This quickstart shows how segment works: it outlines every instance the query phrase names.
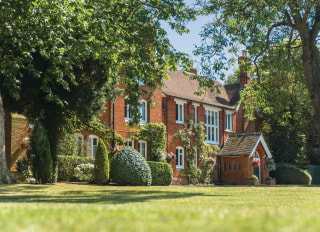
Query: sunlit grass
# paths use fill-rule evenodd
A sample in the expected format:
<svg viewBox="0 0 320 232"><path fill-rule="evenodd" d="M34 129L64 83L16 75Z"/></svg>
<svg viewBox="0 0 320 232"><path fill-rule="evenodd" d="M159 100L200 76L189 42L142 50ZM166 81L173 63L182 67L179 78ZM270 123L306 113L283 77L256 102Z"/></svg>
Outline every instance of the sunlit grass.
<svg viewBox="0 0 320 232"><path fill-rule="evenodd" d="M0 231L84 231L88 232L97 231L216 231L320 231L320 187L270 187L266 186L256 187L122 187L66 184L68 185L56 184L58 185L0 185Z"/></svg>

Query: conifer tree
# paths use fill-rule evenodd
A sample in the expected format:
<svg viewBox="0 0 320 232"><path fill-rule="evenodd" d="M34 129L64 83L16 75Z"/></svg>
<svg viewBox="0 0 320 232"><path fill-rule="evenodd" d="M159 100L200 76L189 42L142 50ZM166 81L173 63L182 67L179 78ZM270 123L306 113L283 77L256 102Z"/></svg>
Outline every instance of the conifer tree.
<svg viewBox="0 0 320 232"><path fill-rule="evenodd" d="M32 164L33 174L35 179L39 182L43 184L46 183L51 182L52 178L52 160L50 150L50 146L47 134L47 132L44 127L40 124L36 124L32 137L31 142L33 154Z"/></svg>
<svg viewBox="0 0 320 232"><path fill-rule="evenodd" d="M94 176L94 180L97 184L101 184L106 183L109 178L109 163L107 151L106 147L102 139L100 139L98 146L98 148L96 154L95 161Z"/></svg>

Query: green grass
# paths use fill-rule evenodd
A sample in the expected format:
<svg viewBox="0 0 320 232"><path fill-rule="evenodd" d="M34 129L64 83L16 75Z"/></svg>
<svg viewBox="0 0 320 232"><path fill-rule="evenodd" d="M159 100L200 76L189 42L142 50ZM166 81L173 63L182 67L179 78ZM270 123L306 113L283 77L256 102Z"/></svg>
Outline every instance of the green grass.
<svg viewBox="0 0 320 232"><path fill-rule="evenodd" d="M278 187L261 186L257 187L126 187L62 184L56 185L0 185L0 231L83 231L87 232L108 231L146 231L150 232L157 231L239 231L270 231L274 232L281 231L286 232L297 231L320 231L320 187L288 187L284 186Z"/></svg>

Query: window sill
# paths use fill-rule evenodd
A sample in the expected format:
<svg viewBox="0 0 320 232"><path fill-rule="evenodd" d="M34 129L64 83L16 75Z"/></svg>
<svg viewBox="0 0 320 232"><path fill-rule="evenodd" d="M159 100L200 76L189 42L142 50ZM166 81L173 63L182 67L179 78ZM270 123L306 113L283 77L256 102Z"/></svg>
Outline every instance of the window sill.
<svg viewBox="0 0 320 232"><path fill-rule="evenodd" d="M184 169L184 167L180 166L176 166L176 169Z"/></svg>
<svg viewBox="0 0 320 232"><path fill-rule="evenodd" d="M176 121L176 124L179 124L184 125L185 123L181 121Z"/></svg>
<svg viewBox="0 0 320 232"><path fill-rule="evenodd" d="M233 130L228 129L224 130L227 132L231 132L232 134Z"/></svg>
<svg viewBox="0 0 320 232"><path fill-rule="evenodd" d="M206 141L208 140L204 141L208 144L220 145L219 144L219 142L211 141Z"/></svg>

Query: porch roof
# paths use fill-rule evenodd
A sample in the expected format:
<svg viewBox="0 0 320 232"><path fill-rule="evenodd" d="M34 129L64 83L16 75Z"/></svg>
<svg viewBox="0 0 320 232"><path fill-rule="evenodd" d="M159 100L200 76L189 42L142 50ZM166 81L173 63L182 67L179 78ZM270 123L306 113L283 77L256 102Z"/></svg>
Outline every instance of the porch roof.
<svg viewBox="0 0 320 232"><path fill-rule="evenodd" d="M218 156L248 156L253 155L260 141L269 158L273 157L272 156L270 151L261 133L253 133L249 134L243 133L245 134L235 134L229 135L223 147L218 154Z"/></svg>

